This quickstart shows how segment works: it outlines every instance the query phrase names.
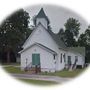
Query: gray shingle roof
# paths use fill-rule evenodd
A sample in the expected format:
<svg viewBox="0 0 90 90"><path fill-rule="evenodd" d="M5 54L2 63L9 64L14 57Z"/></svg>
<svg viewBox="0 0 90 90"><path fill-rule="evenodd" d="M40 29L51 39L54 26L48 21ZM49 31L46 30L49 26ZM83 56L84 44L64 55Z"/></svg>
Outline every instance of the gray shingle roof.
<svg viewBox="0 0 90 90"><path fill-rule="evenodd" d="M85 56L85 47L68 47L68 51L69 50L80 53L81 55Z"/></svg>
<svg viewBox="0 0 90 90"><path fill-rule="evenodd" d="M61 48L66 49L66 45L65 44L58 35L54 33L50 30L47 30L52 37L55 41L60 47L58 48Z"/></svg>

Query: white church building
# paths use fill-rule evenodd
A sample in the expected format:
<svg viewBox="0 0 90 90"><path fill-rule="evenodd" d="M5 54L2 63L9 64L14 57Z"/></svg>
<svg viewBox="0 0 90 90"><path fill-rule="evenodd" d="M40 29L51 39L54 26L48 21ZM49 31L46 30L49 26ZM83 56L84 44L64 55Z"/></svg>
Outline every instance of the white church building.
<svg viewBox="0 0 90 90"><path fill-rule="evenodd" d="M42 7L41 9L37 15L34 21L35 25L35 27L33 31L26 41L25 42L23 46L22 46L23 48L24 49L19 52L21 57L20 56L21 68L23 70L25 70L25 68L30 68L28 69L38 67L40 68L40 71L45 72L51 72L60 71L66 68L67 70L68 68L75 69L79 64L83 69L85 62L85 48L81 47L66 47L66 46L62 40L60 39L58 35L54 33L50 30L49 30L48 26L50 22L49 21L49 20L46 15Z"/></svg>

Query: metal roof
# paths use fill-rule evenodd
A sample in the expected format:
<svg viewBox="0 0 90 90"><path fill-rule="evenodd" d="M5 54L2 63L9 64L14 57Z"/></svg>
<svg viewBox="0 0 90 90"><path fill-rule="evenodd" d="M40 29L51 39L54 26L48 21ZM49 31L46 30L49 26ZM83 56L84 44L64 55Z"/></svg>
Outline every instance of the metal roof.
<svg viewBox="0 0 90 90"><path fill-rule="evenodd" d="M68 47L69 52L70 51L73 51L78 53L84 56L85 56L85 47Z"/></svg>

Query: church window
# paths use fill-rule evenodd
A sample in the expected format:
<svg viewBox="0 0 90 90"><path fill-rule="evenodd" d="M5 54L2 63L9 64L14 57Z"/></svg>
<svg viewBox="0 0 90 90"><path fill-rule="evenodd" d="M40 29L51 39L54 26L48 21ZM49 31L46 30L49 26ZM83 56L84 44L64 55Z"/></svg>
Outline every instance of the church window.
<svg viewBox="0 0 90 90"><path fill-rule="evenodd" d="M62 54L61 52L60 62L62 63Z"/></svg>
<svg viewBox="0 0 90 90"><path fill-rule="evenodd" d="M64 62L66 62L66 56L64 52L63 59L64 57Z"/></svg>

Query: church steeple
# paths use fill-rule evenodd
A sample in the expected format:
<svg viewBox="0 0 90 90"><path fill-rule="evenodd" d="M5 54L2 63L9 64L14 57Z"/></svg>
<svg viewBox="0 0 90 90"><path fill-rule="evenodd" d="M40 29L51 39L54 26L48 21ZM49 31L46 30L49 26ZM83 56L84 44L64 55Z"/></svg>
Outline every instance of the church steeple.
<svg viewBox="0 0 90 90"><path fill-rule="evenodd" d="M44 11L42 7L41 9L37 15L36 16L34 22L36 27L38 24L39 23L40 23L45 27L47 28L49 24L49 20Z"/></svg>

